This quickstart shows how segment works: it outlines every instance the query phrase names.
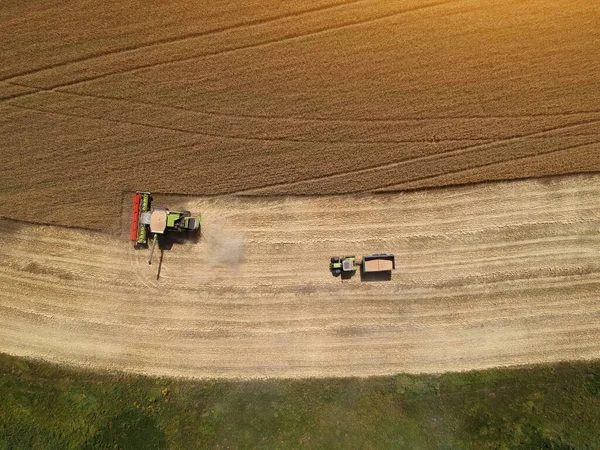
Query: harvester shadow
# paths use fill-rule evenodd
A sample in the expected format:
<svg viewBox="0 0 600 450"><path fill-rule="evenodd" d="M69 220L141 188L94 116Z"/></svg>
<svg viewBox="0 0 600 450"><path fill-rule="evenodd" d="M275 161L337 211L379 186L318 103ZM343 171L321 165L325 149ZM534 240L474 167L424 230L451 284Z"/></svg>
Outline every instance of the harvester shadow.
<svg viewBox="0 0 600 450"><path fill-rule="evenodd" d="M361 269L360 276L361 282L373 282L390 281L392 277L391 271L377 272L365 272Z"/></svg>
<svg viewBox="0 0 600 450"><path fill-rule="evenodd" d="M168 233L161 235L159 235L157 245L159 250L171 250L174 244L180 245L193 244L200 242L201 237L201 233L197 232L189 231L188 232L172 233Z"/></svg>
<svg viewBox="0 0 600 450"><path fill-rule="evenodd" d="M161 272L164 255L165 250L171 250L175 244L179 245L190 244L194 244L199 242L201 238L201 232L188 231L190 232L174 233L167 233L162 235L158 235L157 242L157 246L160 253L156 279L159 280ZM152 264L152 260L150 259L148 264Z"/></svg>
<svg viewBox="0 0 600 450"><path fill-rule="evenodd" d="M160 275L162 267L162 263L164 255L164 251L162 248L160 251L160 255L158 267L156 279L157 279L157 282L160 278Z"/></svg>

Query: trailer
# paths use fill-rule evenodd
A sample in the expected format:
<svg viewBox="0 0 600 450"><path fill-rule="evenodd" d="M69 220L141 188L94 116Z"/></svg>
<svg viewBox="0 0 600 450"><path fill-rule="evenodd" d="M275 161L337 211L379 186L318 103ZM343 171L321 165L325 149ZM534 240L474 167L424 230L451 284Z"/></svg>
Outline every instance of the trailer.
<svg viewBox="0 0 600 450"><path fill-rule="evenodd" d="M390 272L395 269L395 254L373 254L375 255L364 256L362 260L362 272L365 273L386 272Z"/></svg>

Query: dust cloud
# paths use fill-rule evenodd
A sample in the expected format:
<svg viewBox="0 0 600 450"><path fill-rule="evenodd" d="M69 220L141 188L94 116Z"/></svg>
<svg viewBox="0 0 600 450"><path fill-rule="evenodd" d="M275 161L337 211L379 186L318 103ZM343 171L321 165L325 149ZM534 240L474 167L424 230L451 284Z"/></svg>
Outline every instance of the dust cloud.
<svg viewBox="0 0 600 450"><path fill-rule="evenodd" d="M216 266L238 266L242 264L244 260L244 239L243 235L223 231L211 237L208 243L209 247L209 264Z"/></svg>

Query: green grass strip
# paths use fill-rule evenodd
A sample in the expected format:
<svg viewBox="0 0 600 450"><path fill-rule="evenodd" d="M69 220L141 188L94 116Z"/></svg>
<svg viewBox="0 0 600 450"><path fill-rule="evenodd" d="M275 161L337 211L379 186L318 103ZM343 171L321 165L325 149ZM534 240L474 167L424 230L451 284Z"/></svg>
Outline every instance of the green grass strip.
<svg viewBox="0 0 600 450"><path fill-rule="evenodd" d="M499 369L440 375L401 375L385 377L329 379L239 381L169 379L120 374L104 374L72 369L0 354L0 449L215 449L220 448L301 449L305 448L368 449L600 449L600 362L570 363L514 369Z"/></svg>

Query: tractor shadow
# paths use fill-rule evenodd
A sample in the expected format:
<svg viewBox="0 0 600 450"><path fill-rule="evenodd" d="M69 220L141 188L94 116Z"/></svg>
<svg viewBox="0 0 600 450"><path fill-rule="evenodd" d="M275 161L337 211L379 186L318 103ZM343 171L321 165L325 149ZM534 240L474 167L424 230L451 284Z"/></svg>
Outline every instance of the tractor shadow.
<svg viewBox="0 0 600 450"><path fill-rule="evenodd" d="M348 280L352 278L353 278L356 273L355 271L352 271L348 272L343 272L337 276L340 276L342 280Z"/></svg>
<svg viewBox="0 0 600 450"><path fill-rule="evenodd" d="M340 278L342 280L348 280L352 278L356 275L356 271L343 271L339 272L339 273L334 270L330 269L330 272L332 276L336 278Z"/></svg>

